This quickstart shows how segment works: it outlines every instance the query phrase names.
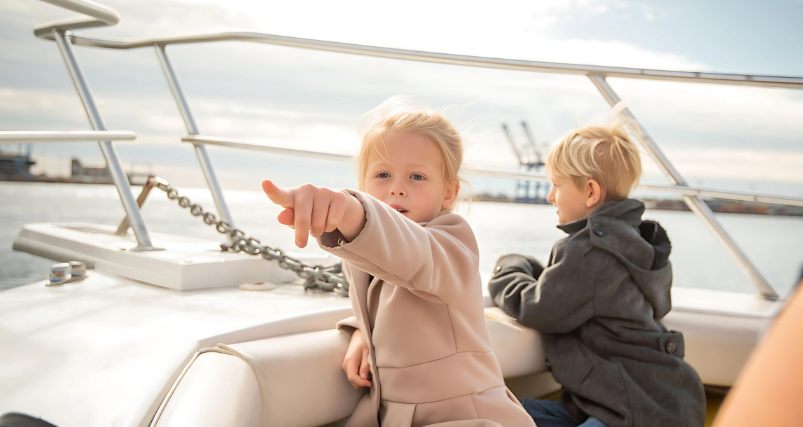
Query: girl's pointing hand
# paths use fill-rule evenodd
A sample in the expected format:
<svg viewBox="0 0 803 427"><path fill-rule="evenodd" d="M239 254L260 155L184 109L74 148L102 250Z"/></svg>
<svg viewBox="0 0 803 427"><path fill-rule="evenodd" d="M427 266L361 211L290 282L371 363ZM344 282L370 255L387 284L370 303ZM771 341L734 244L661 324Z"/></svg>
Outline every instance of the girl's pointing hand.
<svg viewBox="0 0 803 427"><path fill-rule="evenodd" d="M349 242L359 234L365 222L365 214L361 203L349 194L345 192L316 186L309 184L283 190L268 180L262 182L263 189L272 202L285 208L277 217L280 223L295 229L295 242L298 247L302 248L306 246L310 234L314 237L320 237L325 232L332 232L337 228Z"/></svg>

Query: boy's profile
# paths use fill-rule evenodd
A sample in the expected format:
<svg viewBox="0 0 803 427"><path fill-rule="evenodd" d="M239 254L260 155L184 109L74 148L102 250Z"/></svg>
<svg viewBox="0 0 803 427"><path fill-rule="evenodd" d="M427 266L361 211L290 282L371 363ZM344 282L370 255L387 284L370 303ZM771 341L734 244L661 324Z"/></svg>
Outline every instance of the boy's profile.
<svg viewBox="0 0 803 427"><path fill-rule="evenodd" d="M620 119L607 125L589 126L572 131L553 148L547 159L547 171L553 184L548 200L557 207L560 229L569 235L553 246L547 268L528 256L513 254L500 257L488 286L495 303L522 324L541 332L547 357L546 364L562 387L562 402L526 399L521 402L539 427L562 426L703 426L705 418L705 397L700 377L684 360L684 341L681 333L667 330L660 321L671 309L672 268L668 258L672 247L665 231L657 222L641 220L645 205L627 197L641 176L640 156Z"/></svg>

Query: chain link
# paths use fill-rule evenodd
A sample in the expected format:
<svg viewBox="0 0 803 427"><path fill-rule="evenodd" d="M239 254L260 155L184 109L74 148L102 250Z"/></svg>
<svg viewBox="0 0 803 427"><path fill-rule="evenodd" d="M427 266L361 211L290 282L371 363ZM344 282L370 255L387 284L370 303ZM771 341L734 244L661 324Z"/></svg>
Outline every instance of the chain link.
<svg viewBox="0 0 803 427"><path fill-rule="evenodd" d="M159 182L154 187L164 191L170 200L177 200L179 206L183 208L189 208L191 215L202 217L205 224L214 226L219 233L228 235L231 239L231 243L220 244L221 250L232 252L243 252L253 255L258 255L267 260L276 260L281 268L291 270L298 276L306 280L303 285L305 290L315 288L325 291L332 291L347 297L349 290L349 286L343 274L341 262L330 266L314 265L287 255L280 249L261 244L259 240L245 235L243 231L229 225L226 221L218 220L214 214L205 211L200 205L192 203L189 198L180 195L176 189L167 183Z"/></svg>

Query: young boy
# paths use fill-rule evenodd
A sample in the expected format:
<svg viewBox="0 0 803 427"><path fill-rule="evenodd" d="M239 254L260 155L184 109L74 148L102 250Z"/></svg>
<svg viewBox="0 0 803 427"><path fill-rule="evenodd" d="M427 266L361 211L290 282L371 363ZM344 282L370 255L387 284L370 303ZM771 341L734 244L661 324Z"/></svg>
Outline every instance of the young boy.
<svg viewBox="0 0 803 427"><path fill-rule="evenodd" d="M541 332L547 359L546 366L562 386L562 403L525 398L521 402L539 427L565 426L700 427L704 425L706 405L702 382L694 369L684 362L684 341L681 333L667 330L660 321L671 309L670 291L673 273L668 258L671 246L665 230L656 222L642 220L643 203L626 197L640 179L641 164L637 148L631 141L621 121L604 126L590 126L572 131L548 155L547 168L553 187L547 199L557 208L560 229L569 235L553 247L547 267L543 268L534 258L510 253L500 258L488 286L495 303L520 323Z"/></svg>

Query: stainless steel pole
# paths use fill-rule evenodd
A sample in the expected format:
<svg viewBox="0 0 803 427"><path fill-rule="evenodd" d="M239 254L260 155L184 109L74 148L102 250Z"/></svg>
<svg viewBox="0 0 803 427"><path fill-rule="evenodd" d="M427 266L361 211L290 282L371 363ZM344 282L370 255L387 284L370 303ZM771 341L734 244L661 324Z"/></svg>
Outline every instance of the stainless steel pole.
<svg viewBox="0 0 803 427"><path fill-rule="evenodd" d="M152 244L145 225L131 190L129 182L115 149L111 141L98 141L109 170L138 243L137 247L132 250L138 251L155 250ZM53 34L65 61L67 67L91 124L94 130L103 131L107 129L96 105L86 78L77 60L71 43L63 30L54 30Z"/></svg>
<svg viewBox="0 0 803 427"><path fill-rule="evenodd" d="M175 99L181 115L185 123L187 131L191 135L199 135L199 132L176 74L167 55L163 45L156 44L154 46L163 70ZM227 206L222 190L215 174L211 160L204 144L193 144L202 169L219 215L225 221L234 228L233 218Z"/></svg>
<svg viewBox="0 0 803 427"><path fill-rule="evenodd" d="M778 300L778 295L720 224L709 207L702 200L699 196L692 196L684 195L683 200L689 207L704 223L735 260L757 289L762 297L769 300ZM640 127L641 141L643 147L655 161L664 174L674 185L683 187L687 186L687 182L674 167L628 108L624 108L622 113ZM604 75L594 74L588 74L591 80L611 106L618 104L621 100L608 83Z"/></svg>

